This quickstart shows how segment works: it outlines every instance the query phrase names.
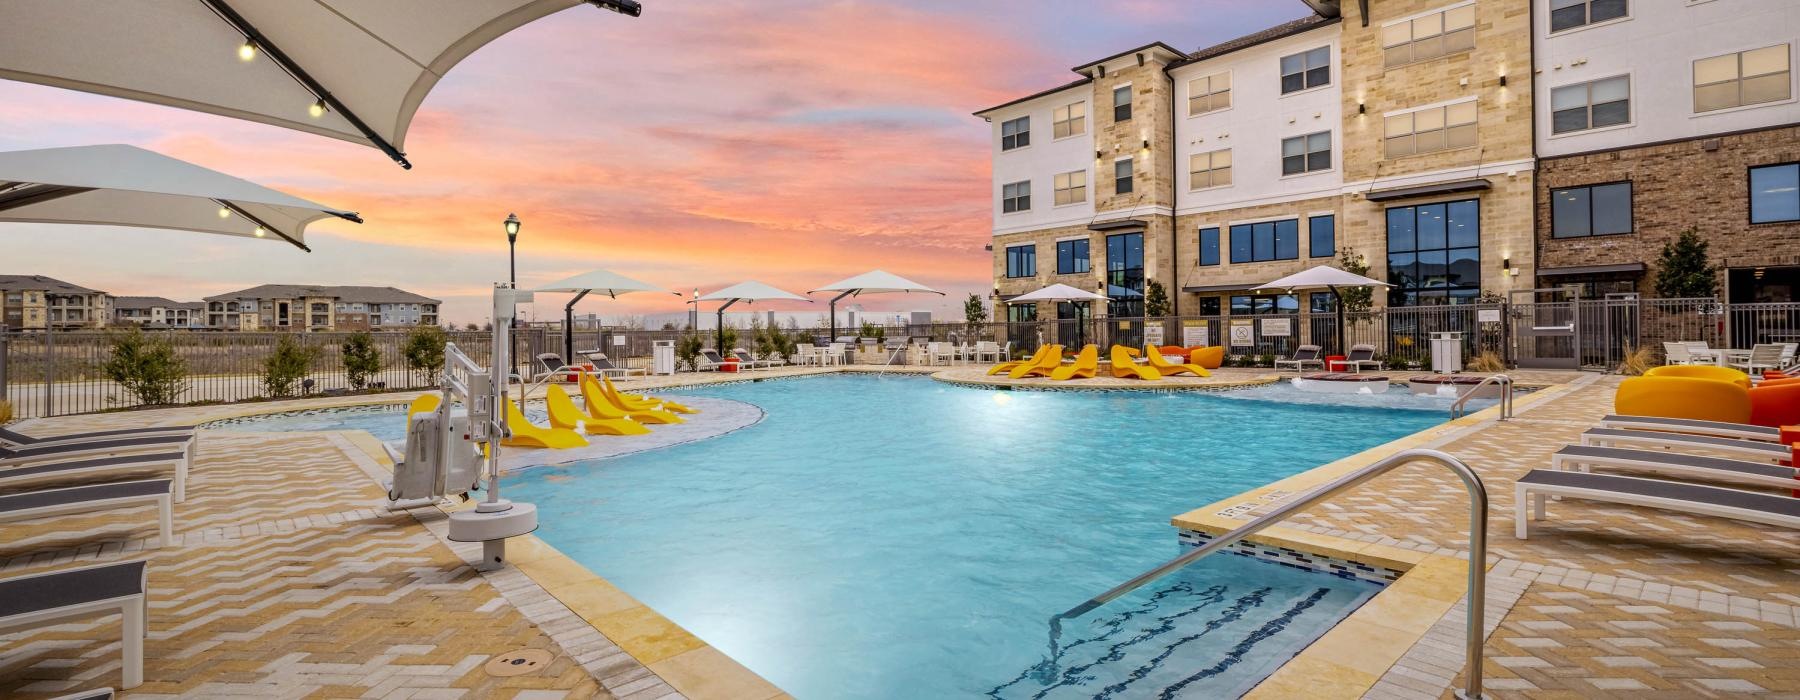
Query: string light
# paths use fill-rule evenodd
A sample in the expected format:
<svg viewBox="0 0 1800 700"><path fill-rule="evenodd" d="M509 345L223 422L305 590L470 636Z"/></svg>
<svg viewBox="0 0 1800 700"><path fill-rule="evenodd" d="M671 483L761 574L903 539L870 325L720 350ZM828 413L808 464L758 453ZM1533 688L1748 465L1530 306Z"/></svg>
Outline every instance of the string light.
<svg viewBox="0 0 1800 700"><path fill-rule="evenodd" d="M309 108L309 113L311 117L316 119L321 117L326 113L327 109L325 103L321 100L316 100Z"/></svg>
<svg viewBox="0 0 1800 700"><path fill-rule="evenodd" d="M240 60L246 62L254 60L258 52L257 49L252 41L246 40L238 49L237 53Z"/></svg>

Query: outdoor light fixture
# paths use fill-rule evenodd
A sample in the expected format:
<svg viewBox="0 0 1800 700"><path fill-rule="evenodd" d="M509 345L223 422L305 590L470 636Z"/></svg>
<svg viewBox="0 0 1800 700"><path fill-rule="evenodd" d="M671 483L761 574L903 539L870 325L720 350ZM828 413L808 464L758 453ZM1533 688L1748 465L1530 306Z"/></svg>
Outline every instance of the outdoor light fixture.
<svg viewBox="0 0 1800 700"><path fill-rule="evenodd" d="M1366 105L1362 102L1359 101L1358 106L1358 113L1362 114L1366 113Z"/></svg>
<svg viewBox="0 0 1800 700"><path fill-rule="evenodd" d="M520 229L521 222L514 213L510 213L504 222L504 227L509 243L515 243Z"/></svg>
<svg viewBox="0 0 1800 700"><path fill-rule="evenodd" d="M309 108L309 115L316 119L321 117L327 112L327 107L323 100L316 100Z"/></svg>
<svg viewBox="0 0 1800 700"><path fill-rule="evenodd" d="M223 219L231 217L231 212L229 208L223 207L218 208L218 214L219 218Z"/></svg>
<svg viewBox="0 0 1800 700"><path fill-rule="evenodd" d="M253 234L256 237L260 238L264 237L266 234L264 227L259 226L254 229Z"/></svg>
<svg viewBox="0 0 1800 700"><path fill-rule="evenodd" d="M1507 85L1507 75L1503 74L1499 76L1499 86L1504 87Z"/></svg>
<svg viewBox="0 0 1800 700"><path fill-rule="evenodd" d="M642 9L640 4L634 0L588 0L588 3L596 7L632 17L640 17Z"/></svg>
<svg viewBox="0 0 1800 700"><path fill-rule="evenodd" d="M237 50L238 58L242 61L246 62L254 60L258 52L254 42L247 40Z"/></svg>
<svg viewBox="0 0 1800 700"><path fill-rule="evenodd" d="M1142 139L1142 148L1146 150L1150 148L1150 142L1146 139Z"/></svg>
<svg viewBox="0 0 1800 700"><path fill-rule="evenodd" d="M509 245L509 283L516 289L516 261L515 246L521 223L514 213L510 213L503 223Z"/></svg>

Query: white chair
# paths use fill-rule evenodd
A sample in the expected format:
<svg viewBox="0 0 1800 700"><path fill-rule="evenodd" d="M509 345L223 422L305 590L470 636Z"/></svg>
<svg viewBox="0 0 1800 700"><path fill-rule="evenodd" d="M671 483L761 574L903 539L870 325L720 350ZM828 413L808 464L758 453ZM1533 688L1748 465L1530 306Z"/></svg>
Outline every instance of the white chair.
<svg viewBox="0 0 1800 700"><path fill-rule="evenodd" d="M821 364L835 365L842 364L846 343L840 342L833 342L827 346L821 360Z"/></svg>
<svg viewBox="0 0 1800 700"><path fill-rule="evenodd" d="M1001 346L997 343L992 341L978 341L973 348L973 361L980 362L986 360L990 360L994 362L999 362L1002 354Z"/></svg>
<svg viewBox="0 0 1800 700"><path fill-rule="evenodd" d="M1800 343L1783 343L1780 358L1781 368L1784 369L1794 364L1797 348L1800 348Z"/></svg>
<svg viewBox="0 0 1800 700"><path fill-rule="evenodd" d="M1753 375L1759 374L1761 369L1780 369L1782 365L1782 356L1784 348L1781 344L1765 344L1755 344L1751 350L1749 356L1741 360L1733 360L1726 363L1730 367L1740 368L1747 373Z"/></svg>
<svg viewBox="0 0 1800 700"><path fill-rule="evenodd" d="M942 358L945 364L950 364L954 361L955 355L954 345L946 342L928 342L926 352L927 364L934 365L938 364L938 360Z"/></svg>
<svg viewBox="0 0 1800 700"><path fill-rule="evenodd" d="M819 361L818 347L811 343L796 343L794 354L795 364L804 365L811 364Z"/></svg>
<svg viewBox="0 0 1800 700"><path fill-rule="evenodd" d="M1686 344L1677 342L1663 342L1666 358L1665 365L1688 365L1694 363L1694 357Z"/></svg>

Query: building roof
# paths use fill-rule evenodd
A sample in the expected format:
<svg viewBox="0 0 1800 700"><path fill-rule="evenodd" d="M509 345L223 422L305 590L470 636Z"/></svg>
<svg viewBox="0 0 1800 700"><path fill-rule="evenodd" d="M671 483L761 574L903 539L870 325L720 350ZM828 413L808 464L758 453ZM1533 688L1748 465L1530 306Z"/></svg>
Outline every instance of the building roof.
<svg viewBox="0 0 1800 700"><path fill-rule="evenodd" d="M1091 77L1084 77L1072 82L1045 90L998 105L980 110L972 114L976 116L984 116L992 112L1063 91L1072 88L1088 84L1094 81Z"/></svg>
<svg viewBox="0 0 1800 700"><path fill-rule="evenodd" d="M49 293L76 294L88 294L99 293L98 291L40 275L0 275L0 291L43 291Z"/></svg>
<svg viewBox="0 0 1800 700"><path fill-rule="evenodd" d="M1279 39L1305 32L1315 28L1339 22L1342 18L1334 17L1324 17L1314 14L1197 50L1179 65L1210 59Z"/></svg>
<svg viewBox="0 0 1800 700"><path fill-rule="evenodd" d="M398 303L442 304L442 301L391 287L266 284L254 287L205 298L206 301L226 301L299 298L308 297L330 297L340 301L383 304Z"/></svg>
<svg viewBox="0 0 1800 700"><path fill-rule="evenodd" d="M1162 51L1180 57L1186 57L1186 53L1163 42L1157 41L1145 45L1123 51L1101 59L1082 64L1071 69L1074 72L1086 74L1090 69L1113 60L1138 53Z"/></svg>
<svg viewBox="0 0 1800 700"><path fill-rule="evenodd" d="M129 310L148 309L157 307L170 308L180 308L182 304L166 298L150 296L118 296L113 299L112 307L116 310Z"/></svg>

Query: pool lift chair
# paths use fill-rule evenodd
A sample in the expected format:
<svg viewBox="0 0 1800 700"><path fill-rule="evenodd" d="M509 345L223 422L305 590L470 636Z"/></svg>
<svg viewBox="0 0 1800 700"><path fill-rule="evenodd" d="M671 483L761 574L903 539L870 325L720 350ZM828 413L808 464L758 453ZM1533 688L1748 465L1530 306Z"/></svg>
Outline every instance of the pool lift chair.
<svg viewBox="0 0 1800 700"><path fill-rule="evenodd" d="M486 496L474 507L449 514L449 540L459 542L482 542L483 552L477 570L495 570L505 566L505 538L527 535L538 528L537 510L533 504L512 502L500 497L501 442L512 435L502 419L509 382L494 380L510 366L510 331L518 303L531 301L531 294L498 284L494 291L493 368L483 370L453 343L446 343L445 365L441 380L442 399L434 411L414 416L408 431L404 457L389 451L396 463L388 494L393 509L434 505L452 495L466 501L469 492L482 487ZM453 415L452 408L459 398L467 410L461 415Z"/></svg>

